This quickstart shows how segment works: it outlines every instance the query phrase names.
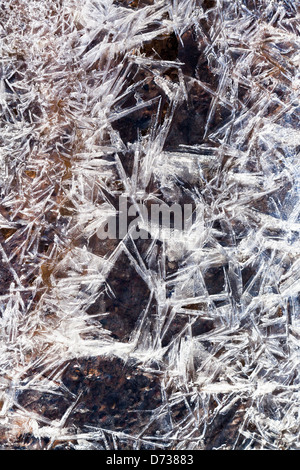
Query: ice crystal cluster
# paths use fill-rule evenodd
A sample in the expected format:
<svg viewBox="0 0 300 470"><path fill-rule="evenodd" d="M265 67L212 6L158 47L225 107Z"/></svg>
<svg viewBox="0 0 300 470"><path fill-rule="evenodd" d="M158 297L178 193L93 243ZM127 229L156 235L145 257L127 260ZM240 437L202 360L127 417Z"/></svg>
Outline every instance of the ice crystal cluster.
<svg viewBox="0 0 300 470"><path fill-rule="evenodd" d="M1 113L0 302L0 440L2 449L300 449L300 321L299 300L300 270L299 217L300 79L299 0L1 0L0 27L1 40L0 99ZM168 240L152 233L148 240L133 240L130 231L121 239L100 240L96 231L116 212L120 194L133 203L193 204L198 213L189 232Z"/></svg>

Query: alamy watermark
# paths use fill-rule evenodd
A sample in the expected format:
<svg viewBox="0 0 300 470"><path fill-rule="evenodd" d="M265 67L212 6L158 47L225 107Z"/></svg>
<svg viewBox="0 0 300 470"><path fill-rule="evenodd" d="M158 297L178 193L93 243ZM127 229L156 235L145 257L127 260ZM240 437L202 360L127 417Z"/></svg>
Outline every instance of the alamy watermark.
<svg viewBox="0 0 300 470"><path fill-rule="evenodd" d="M165 203L149 203L144 202L129 204L128 198L122 194L118 201L118 208L115 214L110 215L104 223L98 228L97 233L98 238L102 240L109 239L123 239L129 233L134 240L139 239L147 239L155 237L164 238L176 237L189 232L196 217L196 209L194 204L185 204L181 205L176 203L169 205Z"/></svg>

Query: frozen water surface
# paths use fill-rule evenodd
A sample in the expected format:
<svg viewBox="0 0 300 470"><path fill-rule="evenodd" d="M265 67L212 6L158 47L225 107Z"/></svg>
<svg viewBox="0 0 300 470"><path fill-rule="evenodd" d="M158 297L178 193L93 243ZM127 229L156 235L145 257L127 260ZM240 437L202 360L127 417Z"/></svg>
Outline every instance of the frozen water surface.
<svg viewBox="0 0 300 470"><path fill-rule="evenodd" d="M0 437L2 449L300 449L300 326L299 293L300 280L299 121L300 50L299 0L2 0L0 17L1 57L0 80L0 178L1 182L0 237L1 266L0 271ZM134 238L130 229L120 238L101 240L96 233L118 209L117 203L122 194L132 205L161 203L192 204L197 215L189 232L168 238L155 230L147 240Z"/></svg>

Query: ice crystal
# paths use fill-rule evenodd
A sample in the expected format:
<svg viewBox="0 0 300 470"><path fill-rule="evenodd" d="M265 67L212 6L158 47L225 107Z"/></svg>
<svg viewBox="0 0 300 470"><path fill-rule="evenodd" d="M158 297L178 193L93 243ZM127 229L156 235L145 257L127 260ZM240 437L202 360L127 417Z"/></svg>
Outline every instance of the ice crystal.
<svg viewBox="0 0 300 470"><path fill-rule="evenodd" d="M1 166L0 249L1 253L0 434L2 448L92 449L299 449L300 363L299 152L300 80L299 1L293 0L2 0L0 18L1 49L0 90L1 122ZM177 238L134 240L129 230L121 240L100 240L96 232L117 209L117 200L123 194L134 204L140 202L193 203L198 212L190 232Z"/></svg>

